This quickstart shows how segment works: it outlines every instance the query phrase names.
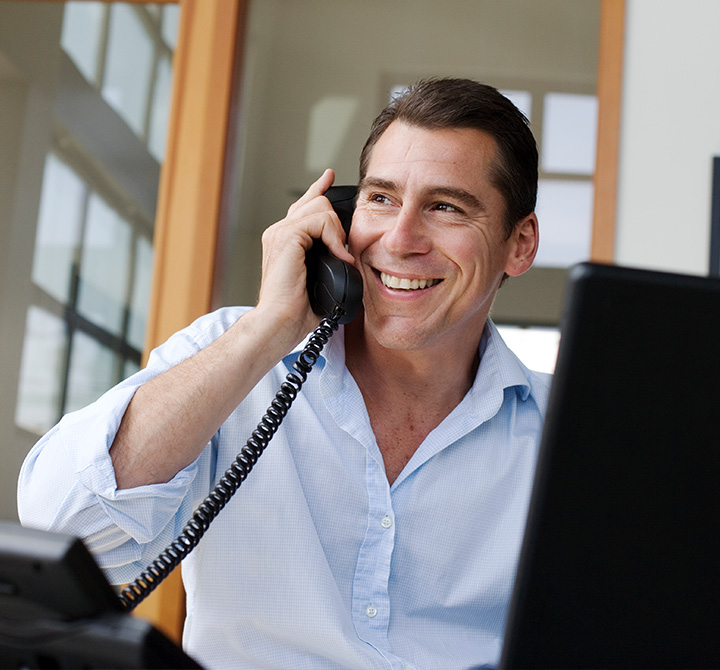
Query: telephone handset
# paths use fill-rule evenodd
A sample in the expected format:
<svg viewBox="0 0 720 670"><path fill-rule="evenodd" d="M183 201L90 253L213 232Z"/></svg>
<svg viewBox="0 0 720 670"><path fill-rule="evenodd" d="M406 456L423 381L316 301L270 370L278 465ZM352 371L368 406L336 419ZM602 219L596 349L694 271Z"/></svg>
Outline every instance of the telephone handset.
<svg viewBox="0 0 720 670"><path fill-rule="evenodd" d="M308 293L313 311L324 318L311 336L258 425L234 461L211 492L198 507L179 535L141 574L137 579L122 590L119 597L122 606L127 610L132 610L153 591L196 546L212 522L241 485L279 427L327 342L340 323L348 323L356 317L362 302L362 281L358 270L332 255L320 240L314 240L313 246L308 252L306 258ZM347 235L352 219L356 190L355 186L338 186L331 188L325 193L339 217Z"/></svg>
<svg viewBox="0 0 720 670"><path fill-rule="evenodd" d="M356 268L332 255L322 241L316 239L306 256L307 278L307 288L312 309L317 315L326 316L331 314L337 304L344 309L345 314L340 318L339 323L344 324L351 322L356 316L361 306L363 289L360 273ZM346 234L349 235L357 190L355 186L332 186L325 194L340 219Z"/></svg>

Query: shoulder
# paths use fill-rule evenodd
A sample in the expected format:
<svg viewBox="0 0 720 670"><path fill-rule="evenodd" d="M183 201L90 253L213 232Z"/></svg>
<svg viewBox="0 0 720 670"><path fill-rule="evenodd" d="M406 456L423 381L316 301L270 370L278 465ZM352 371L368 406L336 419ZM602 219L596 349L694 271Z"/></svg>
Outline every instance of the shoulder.
<svg viewBox="0 0 720 670"><path fill-rule="evenodd" d="M494 323L488 320L487 331L489 336L487 347L494 349L493 353L496 357L503 372L502 377L505 387L515 386L521 398L526 401L530 399L534 400L541 414L545 414L553 376L552 374L530 369L509 346Z"/></svg>
<svg viewBox="0 0 720 670"><path fill-rule="evenodd" d="M193 322L189 326L178 333L187 337L194 339L201 347L206 346L219 337L225 332L242 316L254 308L243 306L231 306L229 307L223 307L200 317Z"/></svg>
<svg viewBox="0 0 720 670"><path fill-rule="evenodd" d="M232 306L234 307L224 307L202 316L184 328L171 335L167 340L152 351L149 358L148 367L153 367L158 364L162 367L177 363L211 344L230 328L239 318L253 308L249 307Z"/></svg>
<svg viewBox="0 0 720 670"><path fill-rule="evenodd" d="M536 399L544 414L550 392L553 376L552 374L530 370L526 368L527 378L531 388L531 395Z"/></svg>

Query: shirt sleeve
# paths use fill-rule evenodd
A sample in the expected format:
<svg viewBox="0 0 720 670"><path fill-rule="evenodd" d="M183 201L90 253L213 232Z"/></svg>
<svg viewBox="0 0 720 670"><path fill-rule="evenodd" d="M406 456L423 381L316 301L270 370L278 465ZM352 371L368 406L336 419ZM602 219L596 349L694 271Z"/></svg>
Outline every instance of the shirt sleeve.
<svg viewBox="0 0 720 670"><path fill-rule="evenodd" d="M153 351L145 368L106 393L97 401L85 408L67 415L38 442L29 453L21 469L18 485L18 510L21 524L82 537L112 581L129 582L175 538L191 515L195 502L206 495L214 478L217 435L210 441L197 460L181 471L169 482L118 491L109 451L127 406L139 386L202 349L218 337L243 313L240 308L227 308L200 319Z"/></svg>

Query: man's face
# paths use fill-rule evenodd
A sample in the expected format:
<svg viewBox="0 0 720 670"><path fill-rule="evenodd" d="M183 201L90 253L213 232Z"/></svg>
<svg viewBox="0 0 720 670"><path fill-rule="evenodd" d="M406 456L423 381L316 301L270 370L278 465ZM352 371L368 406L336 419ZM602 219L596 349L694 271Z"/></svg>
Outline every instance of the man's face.
<svg viewBox="0 0 720 670"><path fill-rule="evenodd" d="M531 264L537 241L537 225L533 214L523 227L524 234L515 233L507 240L503 225L504 199L489 177L497 152L495 140L482 131L471 129L427 130L395 121L387 128L372 150L365 179L361 183L348 246L363 276L366 334L387 348L418 349L444 344L476 346L496 292L505 272L512 276L523 272ZM518 262L518 247L530 252L526 264Z"/></svg>

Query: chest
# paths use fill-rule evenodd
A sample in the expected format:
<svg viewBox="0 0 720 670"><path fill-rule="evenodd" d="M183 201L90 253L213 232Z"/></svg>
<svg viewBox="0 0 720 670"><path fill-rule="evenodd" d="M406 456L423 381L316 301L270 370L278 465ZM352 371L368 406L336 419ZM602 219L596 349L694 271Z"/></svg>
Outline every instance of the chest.
<svg viewBox="0 0 720 670"><path fill-rule="evenodd" d="M368 408L370 422L374 436L383 459L388 480L390 484L394 482L426 438L446 417L450 410L445 408L432 410L419 405L400 407L376 406Z"/></svg>

